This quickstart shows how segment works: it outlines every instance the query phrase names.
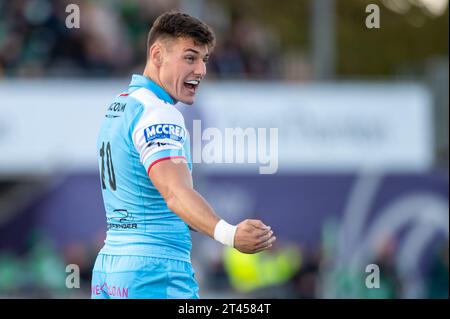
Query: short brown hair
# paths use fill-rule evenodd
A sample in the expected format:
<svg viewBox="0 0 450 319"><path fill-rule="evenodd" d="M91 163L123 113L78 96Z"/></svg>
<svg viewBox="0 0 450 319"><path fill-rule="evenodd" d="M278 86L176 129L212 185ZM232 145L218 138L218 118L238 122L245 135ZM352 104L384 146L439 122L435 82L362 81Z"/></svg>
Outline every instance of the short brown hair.
<svg viewBox="0 0 450 319"><path fill-rule="evenodd" d="M181 37L192 38L196 44L204 44L208 45L209 49L212 50L215 44L215 37L213 32L210 27L198 19L189 15L184 13L170 11L172 12L167 12L159 16L155 21L148 35L147 50L154 44L157 39L164 37L179 38Z"/></svg>

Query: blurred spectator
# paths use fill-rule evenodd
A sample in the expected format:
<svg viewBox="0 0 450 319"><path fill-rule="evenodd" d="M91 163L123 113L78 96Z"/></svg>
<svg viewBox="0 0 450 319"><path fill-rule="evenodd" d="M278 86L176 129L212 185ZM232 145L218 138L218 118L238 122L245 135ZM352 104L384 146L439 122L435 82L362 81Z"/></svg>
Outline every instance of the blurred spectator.
<svg viewBox="0 0 450 319"><path fill-rule="evenodd" d="M440 249L434 255L429 273L428 273L426 285L426 298L439 299L449 299L449 242L447 241L446 245L442 245Z"/></svg>
<svg viewBox="0 0 450 319"><path fill-rule="evenodd" d="M49 238L40 230L36 228L27 238L28 246L23 254L16 253L0 252L0 296L34 298L53 298L57 296L64 296L68 291L65 285L66 274L65 271L65 265L62 258L57 251Z"/></svg>
<svg viewBox="0 0 450 319"><path fill-rule="evenodd" d="M395 239L389 236L381 239L375 253L375 259L370 263L379 266L380 281L379 288L373 289L365 289L365 298L393 299L401 298L401 293L402 285L395 263L395 255L397 247Z"/></svg>
<svg viewBox="0 0 450 319"><path fill-rule="evenodd" d="M259 253L254 255L241 253L235 249L229 248L225 248L224 253L224 267L233 288L237 291L243 293L252 293L252 298L264 298L264 291L269 289L272 296L274 295L275 287L282 287L291 279L301 266L302 259L301 252L298 246L293 244L280 242L276 244L272 250Z"/></svg>
<svg viewBox="0 0 450 319"><path fill-rule="evenodd" d="M0 0L0 76L127 76L131 73L142 73L146 50L146 36L155 18L164 11L184 9L188 11L191 7L211 25L217 34L217 47L210 61L209 76L221 78L244 78L302 80L310 80L312 72L308 46L309 31L307 27L309 7L308 2L288 1L286 8L273 12L274 2L268 0L253 4L249 3L243 4L229 0L213 2L172 0L166 1L131 0L101 1L75 0L18 0L14 1ZM362 12L365 6L361 1L354 1L350 4L337 3L336 13L339 17L336 21L338 48L338 73L343 76L356 75L396 75L402 67L407 69L400 73L423 73L424 62L429 58L448 54L448 48L442 40L448 32L438 32L448 25L448 10L445 5L438 13L430 15L428 11L386 12L383 24L390 25L387 33L383 33L381 39L374 38L375 34L368 36L360 26L361 22L354 18L357 12ZM68 15L65 11L68 4L77 4L80 9L80 29L68 29L64 23ZM407 23L419 17L424 22L419 25ZM405 15L405 23L398 24L399 15ZM439 38L420 36L427 32ZM385 50L375 50L383 43ZM413 47L424 40L426 45ZM380 5L390 8L387 1ZM399 50L400 46L409 50ZM408 37L402 36L408 31ZM358 50L353 49L359 43Z"/></svg>
<svg viewBox="0 0 450 319"><path fill-rule="evenodd" d="M318 287L319 275L319 267L321 258L318 252L315 254L304 254L303 262L299 270L295 275L290 281L292 285L292 297L296 298L307 299L312 299L319 298L317 287Z"/></svg>
<svg viewBox="0 0 450 319"><path fill-rule="evenodd" d="M0 75L9 76L39 77L50 76L125 76L131 73L141 73L145 62L147 34L155 18L164 11L180 9L180 1L149 1L143 0L121 1L111 1L63 0L26 0L10 1L0 0ZM271 76L276 64L275 53L279 48L277 35L265 25L247 17L236 16L231 18L229 22L224 24L227 30L218 29L223 35L219 40L211 61L209 72L212 77L258 77ZM68 29L65 24L68 13L65 12L67 4L77 4L80 9L80 28Z"/></svg>

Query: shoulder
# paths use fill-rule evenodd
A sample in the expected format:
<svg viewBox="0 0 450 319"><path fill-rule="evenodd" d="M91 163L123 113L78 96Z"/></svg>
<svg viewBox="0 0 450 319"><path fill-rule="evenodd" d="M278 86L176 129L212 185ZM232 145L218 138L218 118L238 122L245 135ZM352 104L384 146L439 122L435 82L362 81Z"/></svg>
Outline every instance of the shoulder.
<svg viewBox="0 0 450 319"><path fill-rule="evenodd" d="M127 93L119 93L110 103L107 109L107 113L112 113L112 116L125 114L126 118L134 118L136 115L141 114L144 108L141 102L136 99L131 97L131 94Z"/></svg>
<svg viewBox="0 0 450 319"><path fill-rule="evenodd" d="M142 111L141 120L148 122L163 122L184 123L184 119L181 113L172 105L163 101L150 91L144 88L141 88L129 94L129 98L136 100L142 107Z"/></svg>

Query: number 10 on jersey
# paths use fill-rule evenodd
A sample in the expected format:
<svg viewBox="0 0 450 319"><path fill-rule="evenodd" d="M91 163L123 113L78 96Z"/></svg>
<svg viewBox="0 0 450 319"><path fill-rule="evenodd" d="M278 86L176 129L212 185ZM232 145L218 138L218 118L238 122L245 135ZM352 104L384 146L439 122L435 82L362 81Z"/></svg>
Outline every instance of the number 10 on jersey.
<svg viewBox="0 0 450 319"><path fill-rule="evenodd" d="M115 191L116 189L116 181L113 164L111 153L111 149L110 142L107 142L106 149L106 153L105 150L105 142L102 142L102 147L100 148L101 166L101 175L102 189L106 189L105 178L105 156L106 158L106 163L108 175L109 185L111 189L111 190Z"/></svg>

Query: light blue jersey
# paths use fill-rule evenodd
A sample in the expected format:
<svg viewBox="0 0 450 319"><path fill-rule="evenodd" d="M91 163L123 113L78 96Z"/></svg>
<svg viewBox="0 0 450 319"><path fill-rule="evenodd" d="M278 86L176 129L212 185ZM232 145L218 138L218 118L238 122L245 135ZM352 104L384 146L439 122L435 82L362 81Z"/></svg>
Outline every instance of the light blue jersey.
<svg viewBox="0 0 450 319"><path fill-rule="evenodd" d="M128 91L119 95L107 109L99 134L97 144L101 184L108 226L105 244L99 254L158 257L190 262L191 239L188 225L168 208L163 198L148 177L148 173L158 161L181 158L185 158L191 171L189 136L181 113L174 107L172 98L156 83L141 75L133 75Z"/></svg>

